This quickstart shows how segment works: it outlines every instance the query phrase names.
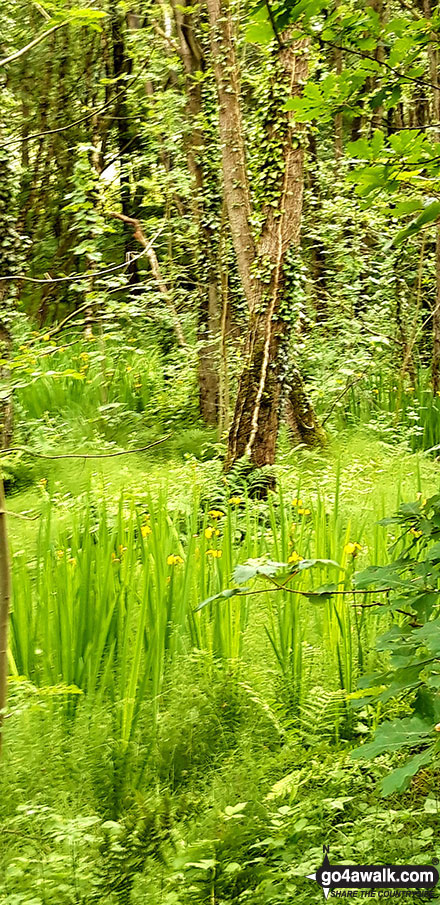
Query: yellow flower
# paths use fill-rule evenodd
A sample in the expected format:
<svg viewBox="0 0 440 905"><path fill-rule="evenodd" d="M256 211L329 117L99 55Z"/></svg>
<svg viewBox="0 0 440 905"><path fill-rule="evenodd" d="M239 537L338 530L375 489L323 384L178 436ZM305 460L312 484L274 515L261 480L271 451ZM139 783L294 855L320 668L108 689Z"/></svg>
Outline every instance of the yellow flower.
<svg viewBox="0 0 440 905"><path fill-rule="evenodd" d="M421 537L423 532L415 529L416 528L412 528L410 529L410 533L411 533L417 538Z"/></svg>
<svg viewBox="0 0 440 905"><path fill-rule="evenodd" d="M84 361L88 361L89 357L89 354L86 352L81 352L79 357Z"/></svg>
<svg viewBox="0 0 440 905"><path fill-rule="evenodd" d="M129 372L131 372L133 369L133 367L129 365L126 366L126 371Z"/></svg>
<svg viewBox="0 0 440 905"><path fill-rule="evenodd" d="M151 517L150 513L145 513L144 516L144 520L147 521L151 518Z"/></svg>
<svg viewBox="0 0 440 905"><path fill-rule="evenodd" d="M216 529L214 533L216 535L214 536L219 536L220 534L220 530L218 529Z"/></svg>
<svg viewBox="0 0 440 905"><path fill-rule="evenodd" d="M209 511L209 515L213 520L219 519L224 517L224 513L222 511L213 509Z"/></svg>
<svg viewBox="0 0 440 905"><path fill-rule="evenodd" d="M76 558L74 557L69 557L68 561L72 566L76 566L77 562Z"/></svg>
<svg viewBox="0 0 440 905"><path fill-rule="evenodd" d="M150 526L148 525L143 525L141 528L142 537L144 538L151 534L152 532L152 530Z"/></svg>
<svg viewBox="0 0 440 905"><path fill-rule="evenodd" d="M214 530L211 526L207 526L209 527L206 527L204 532L205 536L205 538L210 539L212 538L214 531Z"/></svg>
<svg viewBox="0 0 440 905"><path fill-rule="evenodd" d="M111 558L113 562L120 562L120 559L117 557L115 552L113 551L112 550Z"/></svg>
<svg viewBox="0 0 440 905"><path fill-rule="evenodd" d="M353 557L357 556L357 553L362 549L361 545L357 542L348 542L344 547L344 553L348 555L352 555Z"/></svg>
<svg viewBox="0 0 440 905"><path fill-rule="evenodd" d="M220 558L222 555L222 551L217 549L210 549L206 551L206 555L208 556L212 556L214 558Z"/></svg>
<svg viewBox="0 0 440 905"><path fill-rule="evenodd" d="M242 503L242 499L241 497L237 495L233 495L229 500L229 503L236 506L240 505Z"/></svg>
<svg viewBox="0 0 440 905"><path fill-rule="evenodd" d="M303 503L303 501L302 500L298 498L294 498L292 501L292 506L297 507L295 506L302 507Z"/></svg>
<svg viewBox="0 0 440 905"><path fill-rule="evenodd" d="M311 514L311 510L308 508L298 508L298 514L301 515L309 515Z"/></svg>
<svg viewBox="0 0 440 905"><path fill-rule="evenodd" d="M120 554L121 554L127 551L127 547L122 544L120 544L118 549Z"/></svg>
<svg viewBox="0 0 440 905"><path fill-rule="evenodd" d="M376 394L380 393L378 392L380 391L376 388L374 388L372 392Z"/></svg>
<svg viewBox="0 0 440 905"><path fill-rule="evenodd" d="M50 333L47 333L43 335L43 341L49 341L51 337L50 338Z"/></svg>
<svg viewBox="0 0 440 905"><path fill-rule="evenodd" d="M303 558L295 551L292 551L288 558L288 562L291 563L296 563L301 562Z"/></svg>
<svg viewBox="0 0 440 905"><path fill-rule="evenodd" d="M41 480L40 478L39 484L44 487L47 483L47 479L46 478L42 478Z"/></svg>
<svg viewBox="0 0 440 905"><path fill-rule="evenodd" d="M62 550L58 550L57 552L57 556L60 560L61 559L64 557L64 551Z"/></svg>
<svg viewBox="0 0 440 905"><path fill-rule="evenodd" d="M183 559L180 555L174 554L170 554L167 558L167 564L170 565L176 565L181 564L183 563Z"/></svg>

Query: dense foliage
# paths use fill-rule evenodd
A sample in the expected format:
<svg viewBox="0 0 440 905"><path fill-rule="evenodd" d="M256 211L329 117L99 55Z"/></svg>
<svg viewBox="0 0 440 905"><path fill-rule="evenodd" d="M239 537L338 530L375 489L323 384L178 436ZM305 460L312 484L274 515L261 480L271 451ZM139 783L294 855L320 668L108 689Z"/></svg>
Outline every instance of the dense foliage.
<svg viewBox="0 0 440 905"><path fill-rule="evenodd" d="M323 893L311 880L328 845L332 863L429 864L439 858L440 508L438 466L440 443L440 8L427 0L310 0L257 2L149 0L3 1L0 13L0 905L252 905L320 902Z"/></svg>

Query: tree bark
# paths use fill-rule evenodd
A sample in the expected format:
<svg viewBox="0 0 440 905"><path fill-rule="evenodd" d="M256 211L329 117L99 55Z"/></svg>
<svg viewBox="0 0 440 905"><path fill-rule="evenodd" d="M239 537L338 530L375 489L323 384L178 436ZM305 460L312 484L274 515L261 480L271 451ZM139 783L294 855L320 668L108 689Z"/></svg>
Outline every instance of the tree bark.
<svg viewBox="0 0 440 905"><path fill-rule="evenodd" d="M9 614L11 594L11 574L6 512L5 505L4 485L0 461L0 755L2 750L3 728L7 698ZM4 449L9 446L12 435L12 403L7 388L8 376L4 368L0 368L0 386L2 390L6 387L5 396L2 392L0 412L0 448ZM9 332L6 326L0 322L0 358L5 359L9 354L11 339Z"/></svg>
<svg viewBox="0 0 440 905"><path fill-rule="evenodd" d="M307 72L308 40L296 39L291 46L284 44L272 56L272 102L266 116L266 134L274 149L267 180L267 200L262 210L263 222L258 242L253 233L252 210L240 100L240 81L235 49L234 19L230 0L207 0L210 25L212 59L217 87L225 200L239 274L249 310L249 326L245 345L244 364L240 379L225 463L226 470L238 459L245 456L256 466L274 464L280 406L287 369L288 321L282 311L285 288L285 263L289 248L299 242L303 194L303 153L304 127L294 124L292 115L283 111L283 102L278 93L280 81L287 89L285 98L300 94ZM271 170L277 170L275 180Z"/></svg>
<svg viewBox="0 0 440 905"><path fill-rule="evenodd" d="M188 121L191 125L186 145L187 160L192 186L192 207L198 235L197 277L199 294L198 323L199 358L199 403L200 413L205 423L215 427L219 426L220 404L219 369L220 315L220 276L217 264L216 247L218 243L216 227L211 225L213 218L209 216L209 202L207 198L209 187L209 176L206 171L206 156L209 152L201 124L203 109L201 84L197 74L206 68L203 50L196 36L194 7L186 2L180 4L172 0L173 11L178 40L178 48L184 71Z"/></svg>
<svg viewBox="0 0 440 905"><path fill-rule="evenodd" d="M432 320L433 338L433 346L431 376L433 393L437 393L440 389L440 219L436 228L436 252L435 256L436 290ZM440 141L440 103L439 54L437 46L437 39L435 35L431 35L427 45L430 77L431 83L435 86L432 90L432 118L437 127L431 133L433 141ZM432 16L432 9L431 0L423 0L424 15L429 20Z"/></svg>

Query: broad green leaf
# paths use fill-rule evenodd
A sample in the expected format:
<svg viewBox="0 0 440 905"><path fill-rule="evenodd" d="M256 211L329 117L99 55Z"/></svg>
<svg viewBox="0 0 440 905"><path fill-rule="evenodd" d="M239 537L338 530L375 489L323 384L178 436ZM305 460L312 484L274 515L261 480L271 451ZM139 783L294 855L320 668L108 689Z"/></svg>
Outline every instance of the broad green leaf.
<svg viewBox="0 0 440 905"><path fill-rule="evenodd" d="M423 741L431 732L433 727L431 722L426 721L416 716L385 722L378 727L373 741L354 749L351 753L352 759L370 759L389 751L397 751L405 747L410 747Z"/></svg>
<svg viewBox="0 0 440 905"><path fill-rule="evenodd" d="M274 32L270 21L264 21L250 24L247 28L245 34L246 41L250 43L260 44L264 45L272 42L274 38Z"/></svg>
<svg viewBox="0 0 440 905"><path fill-rule="evenodd" d="M423 227L436 220L440 217L440 201L434 201L428 205L422 213L406 227L398 232L395 237L392 244L397 245L401 244L406 239L420 231Z"/></svg>
<svg viewBox="0 0 440 905"><path fill-rule="evenodd" d="M403 792L409 787L412 777L424 766L432 762L433 752L432 746L411 758L401 767L394 769L381 783L381 789L383 797L393 794Z"/></svg>
<svg viewBox="0 0 440 905"><path fill-rule="evenodd" d="M289 568L287 563L276 562L262 558L257 559L250 559L243 564L239 564L235 569L233 575L234 581L238 584L242 584L258 575L273 576L282 569Z"/></svg>

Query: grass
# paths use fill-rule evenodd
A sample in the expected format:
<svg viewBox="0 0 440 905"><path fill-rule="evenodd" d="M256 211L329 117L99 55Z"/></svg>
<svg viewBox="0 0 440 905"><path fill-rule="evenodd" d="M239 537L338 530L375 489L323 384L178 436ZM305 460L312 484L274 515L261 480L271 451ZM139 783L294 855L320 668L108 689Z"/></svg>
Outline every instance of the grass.
<svg viewBox="0 0 440 905"><path fill-rule="evenodd" d="M170 400L158 350L147 362L141 388L121 359L104 403L100 396L101 369L112 370L112 355L98 348L73 363L81 377L65 374L73 353L60 350L51 375L45 361L31 391L20 393L21 412L49 427L34 427L30 444L51 454L81 449L102 452L140 445L172 426L176 436L150 453L83 461L17 458L8 460L8 510L40 517L32 522L10 518L14 581L11 645L10 709L5 724L4 766L0 777L0 831L6 843L0 851L0 900L3 905L158 905L230 905L320 901L321 894L304 877L321 863L323 843L332 845L332 859L418 861L435 856L436 775L423 776L404 796L387 804L378 797L378 781L389 769L393 756L385 755L363 772L348 753L378 721L377 707L350 708L358 677L375 665L374 643L389 617L354 606L350 595L318 603L300 593L330 580L347 591L354 569L386 561L393 530L377 524L403 501L430 494L438 488L438 465L422 448L415 453L392 423L393 433L379 430L372 408L351 413L369 424L339 431L323 454L293 449L282 434L276 467L277 491L261 501L248 494L246 482L221 476L220 447L208 430L178 428L179 408L192 381L174 372ZM196 611L199 602L230 586L235 565L263 555L282 563L297 557L335 559L338 569L315 568L296 578L296 593L279 592L224 599ZM73 413L67 431L59 435L66 411ZM387 389L376 394L385 410Z"/></svg>

